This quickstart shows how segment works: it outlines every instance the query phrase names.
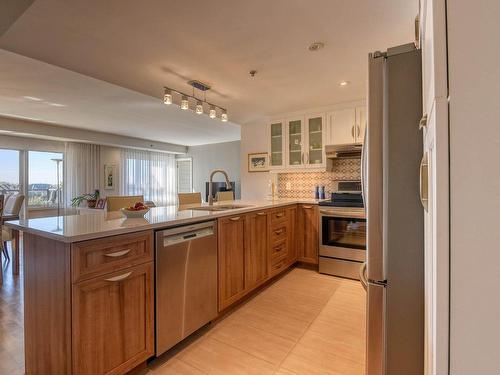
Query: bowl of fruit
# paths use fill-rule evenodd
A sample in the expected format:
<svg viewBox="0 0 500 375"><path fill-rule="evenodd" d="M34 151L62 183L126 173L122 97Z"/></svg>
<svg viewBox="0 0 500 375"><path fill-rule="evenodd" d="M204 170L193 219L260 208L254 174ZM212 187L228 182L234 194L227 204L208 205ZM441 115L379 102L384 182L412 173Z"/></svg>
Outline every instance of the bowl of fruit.
<svg viewBox="0 0 500 375"><path fill-rule="evenodd" d="M121 212L125 217L130 218L140 218L144 216L150 209L149 207L145 205L141 202L137 202L134 206L125 207L121 209Z"/></svg>

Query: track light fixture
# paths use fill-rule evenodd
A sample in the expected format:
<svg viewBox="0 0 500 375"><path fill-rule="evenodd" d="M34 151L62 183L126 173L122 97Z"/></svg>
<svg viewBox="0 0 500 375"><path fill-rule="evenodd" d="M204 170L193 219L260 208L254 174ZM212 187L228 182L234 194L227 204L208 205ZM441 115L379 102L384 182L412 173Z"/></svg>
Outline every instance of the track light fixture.
<svg viewBox="0 0 500 375"><path fill-rule="evenodd" d="M208 104L209 108L208 116L213 119L217 118L217 109L221 110L221 116L220 118L222 122L228 122L228 117L227 110L224 108L211 103L206 100L206 91L210 90L210 86L199 81L188 81L188 83L193 89L192 95L187 94L177 90L172 89L168 87L164 87L164 93L163 100L164 104L169 105L174 104L174 93L181 97L180 104L180 108L183 110L189 110L189 99L196 101L195 112L200 115L204 113L204 104ZM195 89L203 92L203 100L195 96Z"/></svg>

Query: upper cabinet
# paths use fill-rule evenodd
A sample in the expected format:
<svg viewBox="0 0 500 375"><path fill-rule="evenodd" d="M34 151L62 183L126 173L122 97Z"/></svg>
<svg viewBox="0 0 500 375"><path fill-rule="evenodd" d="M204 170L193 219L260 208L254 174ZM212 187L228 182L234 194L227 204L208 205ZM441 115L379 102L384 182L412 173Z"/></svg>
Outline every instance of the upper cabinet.
<svg viewBox="0 0 500 375"><path fill-rule="evenodd" d="M327 144L342 144L363 143L364 135L366 127L366 107L361 107L350 108L334 111L328 113L328 119Z"/></svg>
<svg viewBox="0 0 500 375"><path fill-rule="evenodd" d="M306 117L306 143L307 147L305 159L305 162L308 167L316 168L325 166L324 142L325 136L325 116L321 114Z"/></svg>
<svg viewBox="0 0 500 375"><path fill-rule="evenodd" d="M269 145L268 150L270 158L269 163L271 170L323 170L326 166L325 145L338 144L363 143L366 126L366 108L362 106L353 106L353 107L325 113L308 114L275 120L268 125Z"/></svg>
<svg viewBox="0 0 500 375"><path fill-rule="evenodd" d="M304 144L305 146L304 137L304 120L301 116L297 118L289 119L287 121L287 140L288 138L287 146L288 151L287 166L290 168L300 168L304 167Z"/></svg>
<svg viewBox="0 0 500 375"><path fill-rule="evenodd" d="M285 149L285 128L284 121L280 120L281 121L275 121L270 124L268 129L269 139L269 151L270 157L269 164L271 169L281 168L285 168L285 156L286 158Z"/></svg>

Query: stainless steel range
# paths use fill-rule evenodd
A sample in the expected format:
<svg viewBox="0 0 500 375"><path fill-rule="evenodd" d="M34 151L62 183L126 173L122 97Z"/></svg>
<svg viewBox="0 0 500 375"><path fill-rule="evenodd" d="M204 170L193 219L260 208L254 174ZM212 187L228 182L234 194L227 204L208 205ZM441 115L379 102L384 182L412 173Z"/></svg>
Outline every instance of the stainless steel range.
<svg viewBox="0 0 500 375"><path fill-rule="evenodd" d="M366 258L366 219L362 195L358 188L360 182L339 182L339 188L344 190L332 194L331 199L319 203L319 268L319 272L353 279L359 279L359 270Z"/></svg>

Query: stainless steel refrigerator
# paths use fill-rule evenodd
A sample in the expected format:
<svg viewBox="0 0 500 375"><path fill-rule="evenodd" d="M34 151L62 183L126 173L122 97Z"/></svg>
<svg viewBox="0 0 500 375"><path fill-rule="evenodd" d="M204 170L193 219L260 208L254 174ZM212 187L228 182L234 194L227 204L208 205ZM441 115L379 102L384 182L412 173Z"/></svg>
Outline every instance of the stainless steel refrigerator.
<svg viewBox="0 0 500 375"><path fill-rule="evenodd" d="M419 168L422 152L422 135L418 128L422 113L421 51L410 44L389 49L386 53L376 52L369 55L368 122L362 158L362 176L367 222L367 261L360 275L367 292L367 336L366 375L422 375L424 370L424 214L419 198Z"/></svg>

